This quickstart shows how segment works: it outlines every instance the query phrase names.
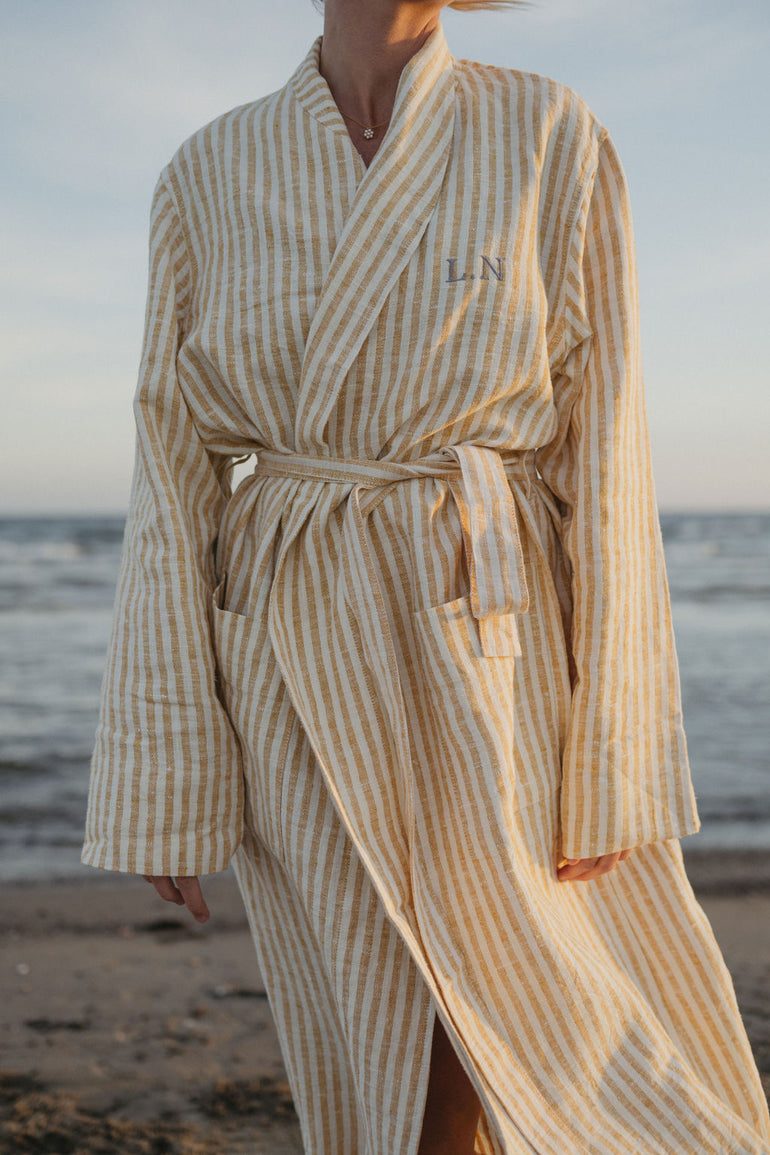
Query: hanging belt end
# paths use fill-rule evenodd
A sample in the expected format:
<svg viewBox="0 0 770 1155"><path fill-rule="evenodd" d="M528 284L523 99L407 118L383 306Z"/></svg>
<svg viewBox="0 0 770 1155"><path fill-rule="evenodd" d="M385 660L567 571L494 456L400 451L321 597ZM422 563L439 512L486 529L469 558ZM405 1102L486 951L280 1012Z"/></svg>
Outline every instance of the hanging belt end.
<svg viewBox="0 0 770 1155"><path fill-rule="evenodd" d="M481 647L485 657L520 657L522 653L518 628L517 617L515 613L501 615L482 618L478 622Z"/></svg>

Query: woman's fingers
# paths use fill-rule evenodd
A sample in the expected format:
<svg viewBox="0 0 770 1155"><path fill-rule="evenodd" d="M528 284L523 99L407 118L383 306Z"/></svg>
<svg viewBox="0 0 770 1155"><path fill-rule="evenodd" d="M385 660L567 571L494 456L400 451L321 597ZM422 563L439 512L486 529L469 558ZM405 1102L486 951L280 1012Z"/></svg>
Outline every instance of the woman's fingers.
<svg viewBox="0 0 770 1155"><path fill-rule="evenodd" d="M143 877L154 886L160 897L167 901L176 903L183 906L185 901L180 892L174 884L173 878L166 876L152 876L144 875Z"/></svg>
<svg viewBox="0 0 770 1155"><path fill-rule="evenodd" d="M186 905L198 922L206 922L211 915L203 897L197 876L177 877L177 883Z"/></svg>
<svg viewBox="0 0 770 1155"><path fill-rule="evenodd" d="M557 868L557 875L560 881L587 881L607 873L613 869L619 861L624 860L630 855L631 849L595 857L580 859L575 862L567 862Z"/></svg>
<svg viewBox="0 0 770 1155"><path fill-rule="evenodd" d="M620 858L620 852L613 852L613 853L601 856L596 861L595 865L579 877L582 881L589 880L607 873L615 867Z"/></svg>
<svg viewBox="0 0 770 1155"><path fill-rule="evenodd" d="M197 876L177 876L175 886L173 877L142 875L144 879L153 885L161 898L179 905L186 905L198 922L206 922L211 915L203 897Z"/></svg>
<svg viewBox="0 0 770 1155"><path fill-rule="evenodd" d="M593 857L569 861L565 865L559 868L557 872L560 881L572 881L583 877L585 873L594 867L599 861L599 857Z"/></svg>

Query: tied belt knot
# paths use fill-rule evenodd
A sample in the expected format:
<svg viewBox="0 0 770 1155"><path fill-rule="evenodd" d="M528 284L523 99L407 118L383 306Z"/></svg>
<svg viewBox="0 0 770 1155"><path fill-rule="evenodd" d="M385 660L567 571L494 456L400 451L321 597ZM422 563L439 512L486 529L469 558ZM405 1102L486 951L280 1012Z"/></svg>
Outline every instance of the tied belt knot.
<svg viewBox="0 0 770 1155"><path fill-rule="evenodd" d="M366 528L366 517L397 483L422 477L445 479L459 510L470 582L470 608L478 626L481 649L486 657L517 656L521 654L516 615L528 611L529 601L514 492L525 505L535 482L534 449L512 451L465 443L449 446L424 457L408 461L324 457L259 448L253 475L279 476L352 485L349 504L350 516L345 518L343 531L357 581L352 586L361 624L371 617L372 605L376 607L389 659L394 660L388 615Z"/></svg>

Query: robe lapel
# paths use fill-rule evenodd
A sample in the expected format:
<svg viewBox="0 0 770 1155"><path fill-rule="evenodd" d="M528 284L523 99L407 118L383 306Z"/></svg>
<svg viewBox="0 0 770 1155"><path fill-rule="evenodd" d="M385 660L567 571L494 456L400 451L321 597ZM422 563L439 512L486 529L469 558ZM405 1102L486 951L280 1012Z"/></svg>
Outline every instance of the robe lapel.
<svg viewBox="0 0 770 1155"><path fill-rule="evenodd" d="M419 243L436 206L451 151L455 114L455 84L452 58L440 23L402 70L387 132L359 185L335 249L308 334L298 392L295 441L298 452L322 452L325 427L346 374L397 279ZM322 37L318 38L292 80L298 100L331 131L348 132L324 78L317 69Z"/></svg>

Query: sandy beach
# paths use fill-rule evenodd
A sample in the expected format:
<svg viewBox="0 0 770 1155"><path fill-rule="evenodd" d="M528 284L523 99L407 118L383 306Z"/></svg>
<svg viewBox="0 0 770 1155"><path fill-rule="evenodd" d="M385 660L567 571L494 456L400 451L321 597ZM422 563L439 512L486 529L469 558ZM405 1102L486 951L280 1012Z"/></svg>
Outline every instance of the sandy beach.
<svg viewBox="0 0 770 1155"><path fill-rule="evenodd" d="M81 881L4 884L0 893L2 1059L0 1063L0 1152L54 1155L58 1152L186 1155L301 1154L300 1133L270 1011L234 877L230 871L203 878L202 885L212 918L200 926L185 909L166 903L139 877L94 871ZM767 1091L770 1082L770 851L691 852L683 845L690 883L710 920L734 980L738 1001Z"/></svg>

